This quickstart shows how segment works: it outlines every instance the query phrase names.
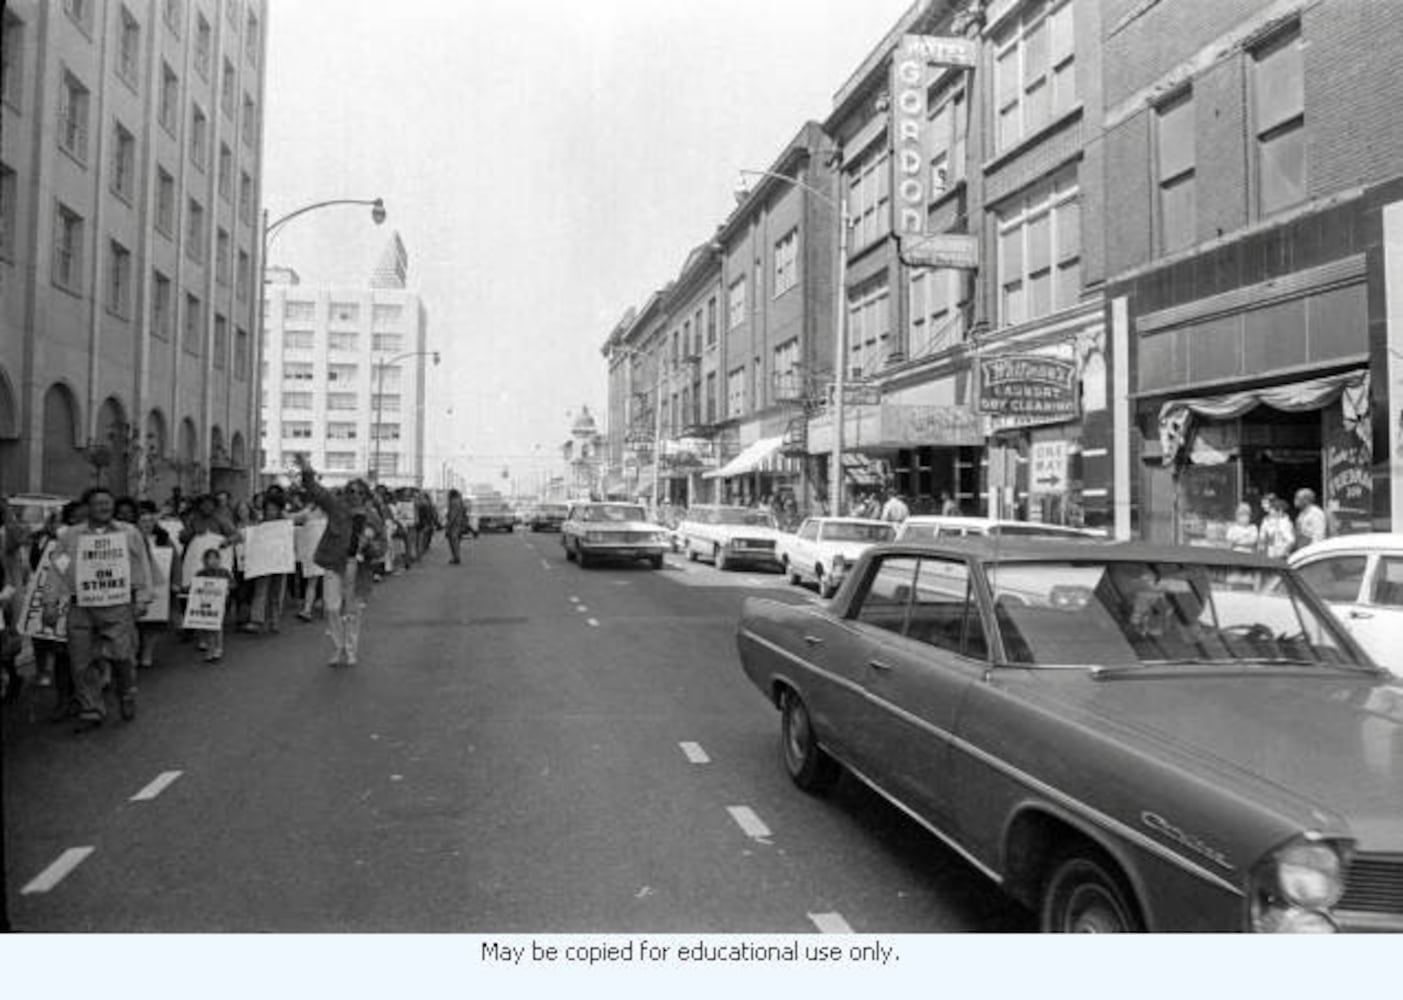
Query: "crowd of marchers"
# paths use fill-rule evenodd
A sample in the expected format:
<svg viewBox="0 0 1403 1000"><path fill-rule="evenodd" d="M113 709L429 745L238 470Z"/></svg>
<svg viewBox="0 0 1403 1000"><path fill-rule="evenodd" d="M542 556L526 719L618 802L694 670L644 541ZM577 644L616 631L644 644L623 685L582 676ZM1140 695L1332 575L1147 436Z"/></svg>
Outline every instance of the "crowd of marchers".
<svg viewBox="0 0 1403 1000"><path fill-rule="evenodd" d="M459 564L460 540L471 529L462 497L450 493L446 510L440 511L426 492L415 489L392 490L357 479L337 488L324 485L310 465L302 461L291 481L237 502L227 491L189 496L175 490L165 503L119 495L97 485L32 527L18 521L0 498L0 683L7 701L17 700L21 687L32 684L54 723L72 723L80 733L105 723L112 702L124 721L136 719L139 672L164 663L195 658L214 667L222 661L226 633L277 636L289 617L306 624L323 617L330 642L329 667L353 667L359 663L364 614L376 583L417 566L441 530L452 549L450 563ZM293 572L247 573L246 549L255 528L287 520L300 535Z"/></svg>

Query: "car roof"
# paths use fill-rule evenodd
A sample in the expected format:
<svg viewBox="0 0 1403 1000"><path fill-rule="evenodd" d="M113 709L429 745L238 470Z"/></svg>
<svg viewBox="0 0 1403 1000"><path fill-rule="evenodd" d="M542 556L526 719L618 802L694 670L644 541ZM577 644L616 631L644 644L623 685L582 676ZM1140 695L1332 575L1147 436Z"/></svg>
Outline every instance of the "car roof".
<svg viewBox="0 0 1403 1000"><path fill-rule="evenodd" d="M1054 532L1073 534L1079 533L1092 534L1084 529L1065 525L1052 524L1041 522L959 515L919 515L906 518L902 523L921 525L937 525L957 527L983 528L1008 526L1022 528L1032 528Z"/></svg>
<svg viewBox="0 0 1403 1000"><path fill-rule="evenodd" d="M836 523L870 525L883 525L891 527L896 527L892 523L878 519L850 517L826 516L817 516L808 519L825 524Z"/></svg>
<svg viewBox="0 0 1403 1000"><path fill-rule="evenodd" d="M1089 546L1083 542L1048 538L1012 536L965 536L951 539L907 540L883 544L868 551L876 554L891 552L946 554L1000 562L1178 562L1214 566L1244 566L1283 569L1281 562L1226 549L1131 541Z"/></svg>
<svg viewBox="0 0 1403 1000"><path fill-rule="evenodd" d="M1403 552L1403 533L1390 533L1375 532L1334 536L1312 544L1292 554L1289 561L1293 564L1311 556L1333 552L1362 550L1389 552Z"/></svg>

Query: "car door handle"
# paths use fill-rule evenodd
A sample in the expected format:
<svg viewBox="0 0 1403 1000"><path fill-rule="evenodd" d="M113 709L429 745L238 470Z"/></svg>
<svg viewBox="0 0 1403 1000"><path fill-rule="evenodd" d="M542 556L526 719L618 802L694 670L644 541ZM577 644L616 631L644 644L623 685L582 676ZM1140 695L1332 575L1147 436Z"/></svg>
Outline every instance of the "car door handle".
<svg viewBox="0 0 1403 1000"><path fill-rule="evenodd" d="M869 667L877 671L886 672L893 670L893 666L887 662L877 659L871 659L867 662Z"/></svg>
<svg viewBox="0 0 1403 1000"><path fill-rule="evenodd" d="M809 646L820 646L824 644L824 640L820 637L815 635L807 634L803 636L803 641Z"/></svg>
<svg viewBox="0 0 1403 1000"><path fill-rule="evenodd" d="M1352 610L1349 614L1349 618L1357 620L1366 620L1371 619L1374 617L1372 613L1358 610Z"/></svg>

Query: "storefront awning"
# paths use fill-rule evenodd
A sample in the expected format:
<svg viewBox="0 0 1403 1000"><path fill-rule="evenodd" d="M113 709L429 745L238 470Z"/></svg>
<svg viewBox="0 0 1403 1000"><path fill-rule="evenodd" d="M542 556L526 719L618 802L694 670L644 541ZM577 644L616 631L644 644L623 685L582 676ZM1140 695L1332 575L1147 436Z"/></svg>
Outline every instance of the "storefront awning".
<svg viewBox="0 0 1403 1000"><path fill-rule="evenodd" d="M1357 370L1308 380L1218 396L1170 400L1161 407L1158 424L1162 448L1162 461L1165 466L1173 465L1190 436L1194 416L1222 421L1237 418L1262 405L1286 412L1305 412L1322 409L1342 397L1346 427L1368 426L1370 382L1368 370Z"/></svg>
<svg viewBox="0 0 1403 1000"><path fill-rule="evenodd" d="M707 479L730 478L754 471L766 460L778 452L784 442L783 435L775 437L762 439L750 445L722 468L704 473L703 478Z"/></svg>

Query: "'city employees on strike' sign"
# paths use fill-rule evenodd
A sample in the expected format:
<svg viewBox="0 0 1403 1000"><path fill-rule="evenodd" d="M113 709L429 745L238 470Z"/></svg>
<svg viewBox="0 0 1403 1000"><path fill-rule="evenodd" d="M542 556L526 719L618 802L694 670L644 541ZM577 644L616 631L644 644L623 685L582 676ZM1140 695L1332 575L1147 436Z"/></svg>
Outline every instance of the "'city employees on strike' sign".
<svg viewBox="0 0 1403 1000"><path fill-rule="evenodd" d="M121 534L84 534L78 544L74 569L78 606L83 607L112 607L132 602L131 560L126 538Z"/></svg>

